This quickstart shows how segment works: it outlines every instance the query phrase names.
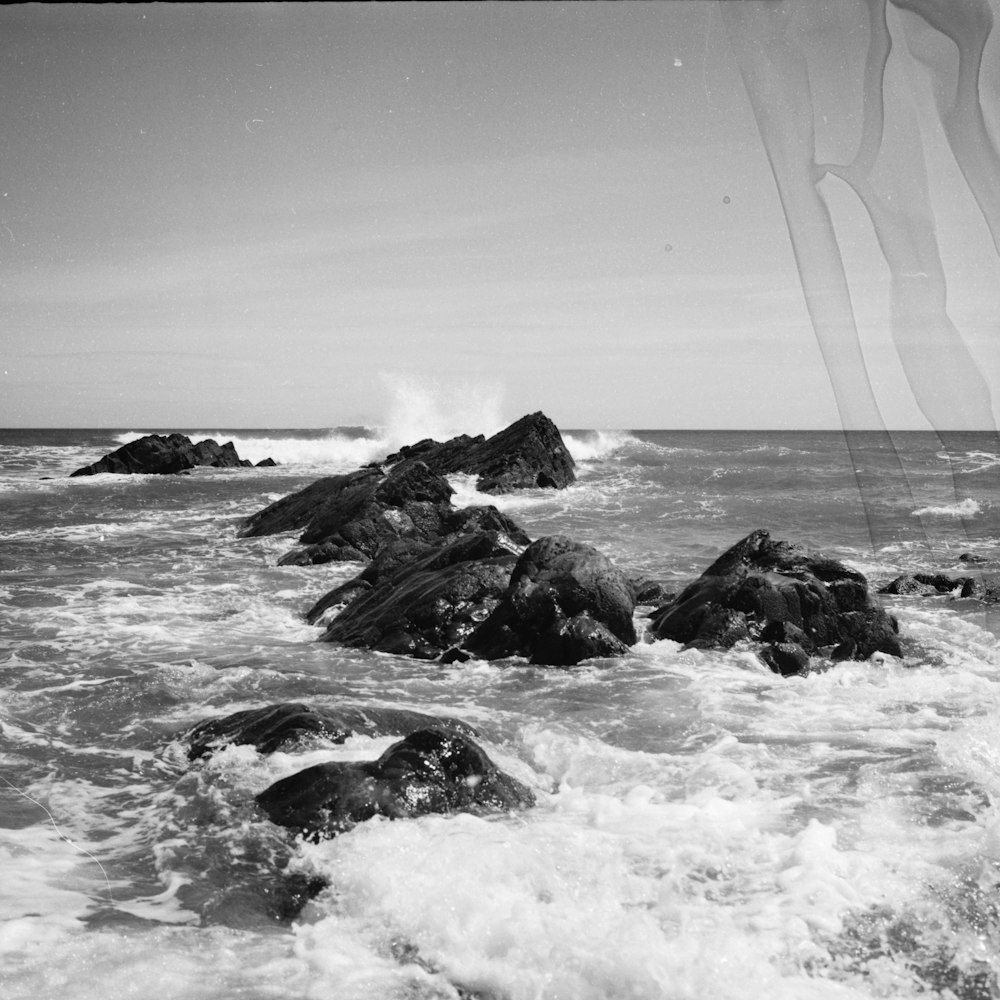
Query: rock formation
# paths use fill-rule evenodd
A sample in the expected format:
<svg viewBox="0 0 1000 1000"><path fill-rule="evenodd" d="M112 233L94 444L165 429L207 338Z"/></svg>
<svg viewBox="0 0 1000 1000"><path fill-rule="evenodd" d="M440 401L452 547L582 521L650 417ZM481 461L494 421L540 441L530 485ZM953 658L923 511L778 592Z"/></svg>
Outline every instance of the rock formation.
<svg viewBox="0 0 1000 1000"><path fill-rule="evenodd" d="M432 716L413 711L386 707L345 705L334 708L316 708L300 703L278 703L238 712L223 717L205 720L191 728L183 738L189 745L188 756L192 761L206 756L225 745L252 745L262 754L291 750L302 744L319 739L339 744L353 734L370 736L405 735L430 727L467 735L475 735L475 730L457 720Z"/></svg>
<svg viewBox="0 0 1000 1000"><path fill-rule="evenodd" d="M568 666L590 658L622 655L637 640L631 615L635 607L634 588L628 577L597 550L559 535L538 539L525 550L514 566L506 592L494 611L448 659L462 659L471 655L488 660L520 655L537 664Z"/></svg>
<svg viewBox="0 0 1000 1000"><path fill-rule="evenodd" d="M221 468L249 467L253 463L240 459L232 442L220 445L211 438L194 444L186 435L175 433L167 436L152 434L137 439L108 454L97 462L74 471L70 477L88 476L103 473L130 474L174 474L202 466ZM272 459L266 459L258 465L275 464Z"/></svg>
<svg viewBox="0 0 1000 1000"><path fill-rule="evenodd" d="M727 649L742 639L763 644L761 655L771 668L783 674L807 672L810 656L827 656L832 660L867 659L876 651L901 656L896 622L870 594L865 576L836 561L808 553L799 546L771 539L768 531L757 530L728 550L673 600L651 615L651 635L684 643L685 648Z"/></svg>
<svg viewBox="0 0 1000 1000"><path fill-rule="evenodd" d="M438 474L464 473L478 476L476 486L479 492L494 494L508 493L518 489L539 487L560 489L575 481L575 463L554 423L540 411L525 416L489 438L462 435L443 443L426 439L387 457L382 464L389 465L416 457Z"/></svg>
<svg viewBox="0 0 1000 1000"><path fill-rule="evenodd" d="M432 813L509 811L534 805L534 794L525 785L498 769L481 748L468 738L436 727L416 731L391 747L375 761L358 763L331 762L310 767L277 782L258 795L256 801L272 821L315 841L344 832L377 814L394 820Z"/></svg>

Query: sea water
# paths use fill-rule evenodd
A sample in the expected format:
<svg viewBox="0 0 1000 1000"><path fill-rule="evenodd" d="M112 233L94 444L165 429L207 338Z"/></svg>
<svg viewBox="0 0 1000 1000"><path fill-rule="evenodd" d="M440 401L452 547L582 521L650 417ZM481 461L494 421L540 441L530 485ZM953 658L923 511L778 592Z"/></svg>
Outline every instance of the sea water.
<svg viewBox="0 0 1000 1000"><path fill-rule="evenodd" d="M295 535L241 539L243 519L318 478L380 457L400 442L380 430L280 431L189 429L192 438L233 439L242 458L279 460L278 468L194 471L191 475L66 477L74 470L151 429L0 431L0 994L4 999L379 998L823 998L1000 997L1000 629L981 603L953 596L885 598L902 629L904 658L840 665L826 673L786 680L769 672L750 648L708 653L644 638L624 658L557 670L511 662L440 665L323 644L301 614L358 566L277 566ZM847 561L878 587L905 570L968 574L963 552L995 559L1000 545L1000 462L994 437L969 433L949 460L932 434L893 435L908 481L880 495L881 534L873 534L842 434L819 432L567 432L580 477L569 489L483 498L468 477L453 477L456 504L496 503L535 537L560 532L596 546L621 566L677 589L756 527ZM538 806L515 816L433 816L395 822L373 819L324 844L298 843L254 809L253 796L278 778L321 760L373 759L394 740L363 737L270 757L237 745L190 765L180 735L198 720L291 699L321 706L374 703L460 717L477 727L489 756L536 791ZM318 877L329 885L299 912L287 904L290 886ZM876 458L885 440L859 437L854 452Z"/></svg>

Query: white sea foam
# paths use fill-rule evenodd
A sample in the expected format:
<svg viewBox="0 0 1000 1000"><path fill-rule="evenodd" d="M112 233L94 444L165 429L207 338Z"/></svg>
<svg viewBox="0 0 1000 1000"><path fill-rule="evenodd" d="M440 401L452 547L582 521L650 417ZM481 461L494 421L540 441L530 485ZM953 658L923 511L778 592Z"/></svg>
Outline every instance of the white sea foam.
<svg viewBox="0 0 1000 1000"><path fill-rule="evenodd" d="M574 459L579 462L586 462L604 459L626 448L641 446L642 442L627 431L617 430L597 430L584 433L562 433L563 440Z"/></svg>
<svg viewBox="0 0 1000 1000"><path fill-rule="evenodd" d="M913 511L912 516L927 516L961 518L969 518L981 513L981 508L979 502L971 498L967 498L957 504L937 506L926 506Z"/></svg>

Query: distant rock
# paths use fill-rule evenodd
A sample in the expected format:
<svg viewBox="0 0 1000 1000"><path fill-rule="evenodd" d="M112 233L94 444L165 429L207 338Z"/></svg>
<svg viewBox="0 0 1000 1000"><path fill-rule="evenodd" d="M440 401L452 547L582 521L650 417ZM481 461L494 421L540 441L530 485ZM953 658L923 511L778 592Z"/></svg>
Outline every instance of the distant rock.
<svg viewBox="0 0 1000 1000"><path fill-rule="evenodd" d="M627 576L594 548L558 535L535 540L519 557L511 574L509 585L496 609L448 659L464 659L470 655L489 660L522 655L537 665L569 666L590 658L622 655L637 641L632 618L635 602L633 587Z"/></svg>
<svg viewBox="0 0 1000 1000"><path fill-rule="evenodd" d="M762 656L771 668L783 674L807 672L809 656L828 656L834 660L867 660L875 651L901 657L896 620L870 595L866 577L836 561L807 552L799 546L771 539L767 530L754 531L718 558L702 575L651 616L651 635L684 643L685 648L727 649L742 639L763 644Z"/></svg>
<svg viewBox="0 0 1000 1000"><path fill-rule="evenodd" d="M103 473L128 474L175 474L201 466L221 468L251 467L250 461L240 459L232 442L220 445L211 438L194 444L186 435L175 433L167 436L154 434L144 436L110 453L97 462L74 471L70 477L88 476Z"/></svg>
<svg viewBox="0 0 1000 1000"><path fill-rule="evenodd" d="M256 797L256 801L272 821L312 840L335 836L376 815L398 820L432 813L472 812L485 813L527 808L535 803L533 791L495 766L483 750L468 737L433 727L416 731L391 747L375 761L356 763L331 762L313 766L276 782Z"/></svg>
<svg viewBox="0 0 1000 1000"><path fill-rule="evenodd" d="M183 737L189 745L188 758L194 760L206 756L222 747L230 745L252 745L262 754L291 750L305 742L320 739L339 744L353 734L370 736L403 735L431 727L474 736L476 730L457 720L432 716L409 710L375 706L339 706L335 708L316 708L300 703L278 703L259 708L241 711L219 718L205 720L191 728Z"/></svg>
<svg viewBox="0 0 1000 1000"><path fill-rule="evenodd" d="M503 494L526 488L549 488L560 489L575 481L575 463L554 423L540 411L525 416L491 437L461 435L442 443L426 439L387 457L382 464L388 465L417 458L438 474L464 473L478 476L476 490L491 494Z"/></svg>

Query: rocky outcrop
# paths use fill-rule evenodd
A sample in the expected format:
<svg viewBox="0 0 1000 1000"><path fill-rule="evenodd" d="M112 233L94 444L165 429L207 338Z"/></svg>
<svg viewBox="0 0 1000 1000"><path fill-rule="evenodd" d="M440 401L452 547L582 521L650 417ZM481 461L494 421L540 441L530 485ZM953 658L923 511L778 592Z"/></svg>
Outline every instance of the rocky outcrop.
<svg viewBox="0 0 1000 1000"><path fill-rule="evenodd" d="M471 633L462 646L446 654L446 660L465 659L474 656L489 660L523 655L536 664L568 666L590 658L622 655L637 641L632 618L635 603L633 587L627 576L595 549L562 536L549 536L532 543L517 560L504 595L491 615Z"/></svg>
<svg viewBox="0 0 1000 1000"><path fill-rule="evenodd" d="M879 593L891 595L913 595L917 596L948 595L960 598L972 598L991 603L1000 602L1000 579L982 579L972 576L951 577L945 574L932 574L916 573L899 576L880 589Z"/></svg>
<svg viewBox="0 0 1000 1000"><path fill-rule="evenodd" d="M481 493L502 494L525 488L562 488L575 481L575 463L554 423L540 411L525 416L488 439L463 435L442 443L426 439L387 457L382 464L389 465L405 460L418 459L438 474L464 473L477 476L476 488Z"/></svg>
<svg viewBox="0 0 1000 1000"><path fill-rule="evenodd" d="M220 445L211 438L194 444L186 435L174 433L166 436L154 434L145 436L127 444L105 456L97 462L74 471L70 477L87 476L102 473L129 474L175 474L201 466L224 468L250 467L253 463L240 459L232 442ZM273 460L267 459L263 463L275 464Z"/></svg>
<svg viewBox="0 0 1000 1000"><path fill-rule="evenodd" d="M331 762L313 766L276 782L256 797L256 801L272 821L312 840L335 836L376 815L398 820L432 813L472 812L477 813L508 811L532 806L536 798L530 789L495 766L483 750L468 737L435 727L416 731L394 745L375 761L356 763Z"/></svg>
<svg viewBox="0 0 1000 1000"><path fill-rule="evenodd" d="M343 743L350 735L382 736L389 735L405 735L431 726L449 732L475 736L475 730L458 720L433 716L409 710L375 706L345 706L316 708L300 703L277 703L259 708L233 713L224 717L206 720L192 727L183 738L189 745L188 758L194 761L228 745L252 745L262 754L291 750L318 739L328 742Z"/></svg>
<svg viewBox="0 0 1000 1000"><path fill-rule="evenodd" d="M444 650L461 643L496 608L505 592L517 557L506 538L495 532L474 532L439 546L391 546L352 584L366 583L367 587L357 590L347 583L322 599L307 617L314 620L339 597L348 598L350 602L330 623L321 639L342 644L429 659L437 658Z"/></svg>
<svg viewBox="0 0 1000 1000"><path fill-rule="evenodd" d="M408 460L393 467L387 475L374 467L322 479L266 508L247 520L242 533L246 538L300 529L305 550L282 557L282 563L310 564L341 559L371 559L383 546L401 539L436 543L479 530L492 530L506 536L514 547L526 545L530 539L514 522L493 507L454 508L450 500L454 492L445 479L419 460Z"/></svg>
<svg viewBox="0 0 1000 1000"><path fill-rule="evenodd" d="M728 649L740 640L751 640L762 645L762 658L776 671L785 674L806 672L810 656L823 656L833 660L866 659L877 651L901 657L896 620L870 595L865 576L836 561L809 553L795 544L772 540L768 532L760 529L743 539L716 560L702 575L651 616L651 635L684 643L685 648Z"/></svg>

